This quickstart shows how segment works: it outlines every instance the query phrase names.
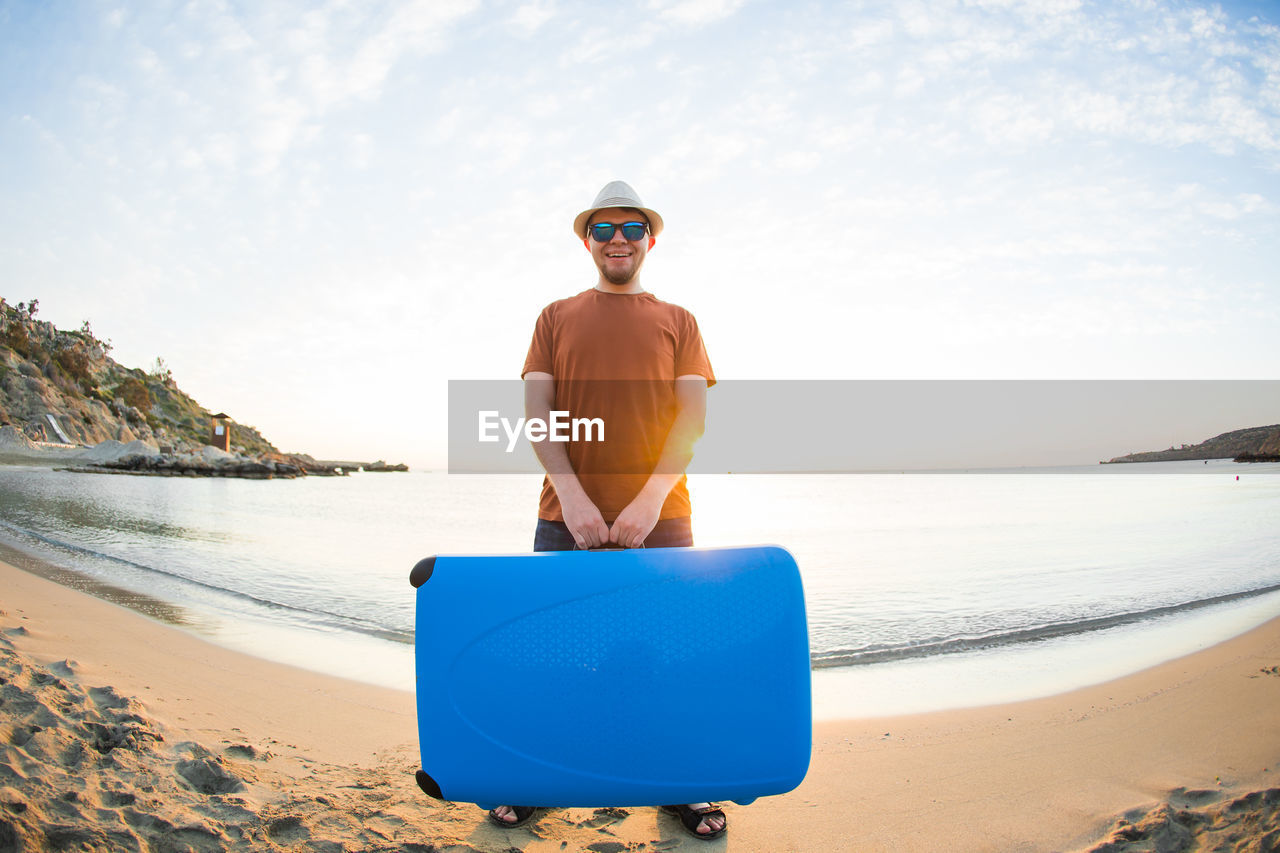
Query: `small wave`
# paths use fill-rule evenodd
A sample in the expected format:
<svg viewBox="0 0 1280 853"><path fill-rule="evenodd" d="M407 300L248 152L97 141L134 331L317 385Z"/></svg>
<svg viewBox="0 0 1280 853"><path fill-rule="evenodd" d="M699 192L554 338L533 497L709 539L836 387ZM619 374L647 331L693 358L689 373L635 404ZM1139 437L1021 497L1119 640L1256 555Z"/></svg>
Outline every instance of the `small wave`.
<svg viewBox="0 0 1280 853"><path fill-rule="evenodd" d="M396 642L413 644L414 632L393 629L360 617L338 613L318 608L282 603L196 579L177 573L53 538L0 519L0 527L18 535L28 537L46 545L95 559L107 561L204 589L269 610L297 615L311 622Z"/></svg>
<svg viewBox="0 0 1280 853"><path fill-rule="evenodd" d="M1178 604L1098 617L1060 622L981 635L934 638L900 645L873 645L855 649L815 653L810 658L814 669L848 666L856 666L949 654L1035 642L1107 629L1142 622L1212 606L1256 597L1280 591L1280 583L1254 589L1219 595Z"/></svg>

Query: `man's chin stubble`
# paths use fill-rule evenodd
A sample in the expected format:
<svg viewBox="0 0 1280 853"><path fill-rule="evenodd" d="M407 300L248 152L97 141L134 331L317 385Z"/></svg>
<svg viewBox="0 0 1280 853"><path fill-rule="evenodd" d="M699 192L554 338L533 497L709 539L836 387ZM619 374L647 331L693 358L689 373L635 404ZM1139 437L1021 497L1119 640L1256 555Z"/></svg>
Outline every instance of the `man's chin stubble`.
<svg viewBox="0 0 1280 853"><path fill-rule="evenodd" d="M627 285L633 282L638 273L638 269L625 274L615 273L611 273L607 271L602 271L604 278L611 284L618 286Z"/></svg>

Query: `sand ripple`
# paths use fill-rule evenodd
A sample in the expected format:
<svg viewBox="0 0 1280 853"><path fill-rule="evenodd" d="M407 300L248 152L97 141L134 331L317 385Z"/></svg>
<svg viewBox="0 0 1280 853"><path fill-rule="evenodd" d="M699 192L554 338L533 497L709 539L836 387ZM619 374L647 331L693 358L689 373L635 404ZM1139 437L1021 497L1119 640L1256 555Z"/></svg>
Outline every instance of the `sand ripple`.
<svg viewBox="0 0 1280 853"><path fill-rule="evenodd" d="M453 843L438 847L431 841L430 819L447 810L425 803L409 789L412 777L399 769L381 772L314 766L308 779L266 766L275 757L268 748L243 743L229 744L218 753L192 741L174 740L164 726L147 716L142 704L107 687L82 687L76 680L76 665L72 660L42 667L18 654L9 636L0 635L0 851L148 851L299 850L472 851L480 848ZM477 811L469 808L464 819L475 827ZM396 816L397 808L412 814L409 818ZM397 781L404 790L391 791Z"/></svg>
<svg viewBox="0 0 1280 853"><path fill-rule="evenodd" d="M1138 853L1143 850L1161 853L1190 853L1194 851L1231 851L1235 853L1271 853L1280 849L1280 788L1273 788L1224 801L1217 791L1176 789L1168 800L1151 808L1132 812L1117 821L1105 840L1089 848L1087 853Z"/></svg>
<svg viewBox="0 0 1280 853"><path fill-rule="evenodd" d="M669 826L650 810L627 837L616 834L632 813L625 809L549 809L534 823L513 831L491 827L473 804L442 804L423 796L412 778L418 756L392 751L379 768L339 766L314 761L296 746L278 742L225 741L214 750L151 718L143 704L108 687L82 685L74 660L40 665L14 646L28 632L0 610L0 853L39 851L138 851L142 853L209 853L226 850L323 852L378 851L401 853L495 853L513 850L583 850L595 853L661 853L685 846L673 823Z"/></svg>

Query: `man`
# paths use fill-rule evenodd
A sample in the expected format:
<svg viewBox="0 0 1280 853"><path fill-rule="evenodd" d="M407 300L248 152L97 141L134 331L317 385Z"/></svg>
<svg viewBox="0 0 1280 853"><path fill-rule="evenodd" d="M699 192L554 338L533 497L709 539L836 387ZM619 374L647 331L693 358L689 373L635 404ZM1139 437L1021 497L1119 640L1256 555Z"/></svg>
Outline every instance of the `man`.
<svg viewBox="0 0 1280 853"><path fill-rule="evenodd" d="M695 318L685 309L659 300L640 286L640 270L664 225L660 215L645 206L626 182L614 181L602 189L592 206L575 218L574 231L588 249L599 274L595 287L547 306L539 316L524 368L526 418L548 420L552 409L603 421L605 441L534 442L535 453L545 470L533 550L537 551L606 547L692 547L691 506L684 472L704 425L707 388L716 382ZM725 833L726 817L713 803L666 806L696 838L712 839ZM499 806L488 815L501 826L518 826L533 817L532 807Z"/></svg>

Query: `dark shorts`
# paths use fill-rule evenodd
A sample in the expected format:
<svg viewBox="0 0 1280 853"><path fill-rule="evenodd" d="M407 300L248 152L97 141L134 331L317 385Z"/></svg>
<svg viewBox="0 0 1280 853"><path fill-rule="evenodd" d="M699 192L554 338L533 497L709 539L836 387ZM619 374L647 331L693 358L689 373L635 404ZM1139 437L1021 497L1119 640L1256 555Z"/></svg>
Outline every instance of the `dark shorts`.
<svg viewBox="0 0 1280 853"><path fill-rule="evenodd" d="M691 518L685 517L659 520L644 542L645 548L689 547L693 545ZM534 552L576 550L576 544L566 525L562 522L538 519L533 548Z"/></svg>

